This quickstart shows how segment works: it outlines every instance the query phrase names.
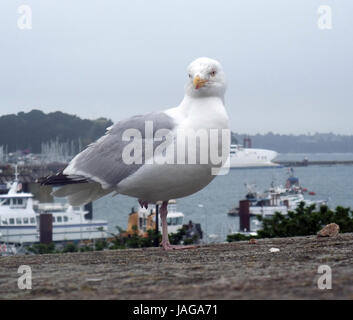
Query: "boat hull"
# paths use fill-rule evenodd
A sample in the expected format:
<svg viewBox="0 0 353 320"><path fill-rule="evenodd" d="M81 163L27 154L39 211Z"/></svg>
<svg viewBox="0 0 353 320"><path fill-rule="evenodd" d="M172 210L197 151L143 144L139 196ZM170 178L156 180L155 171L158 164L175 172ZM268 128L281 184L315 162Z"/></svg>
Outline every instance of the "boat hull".
<svg viewBox="0 0 353 320"><path fill-rule="evenodd" d="M277 164L271 161L276 158L278 154L277 152L271 150L261 149L253 149L245 148L233 145L231 147L231 152L229 160L229 164L230 168L257 168L261 167L265 168L269 167L273 168L280 166Z"/></svg>
<svg viewBox="0 0 353 320"><path fill-rule="evenodd" d="M84 240L89 240L105 238L107 237L107 223L98 223L94 222L80 225L61 225L53 226L53 242L71 241ZM1 226L0 229L1 236L0 238L0 242L11 243L26 244L39 242L40 238L40 234L37 226Z"/></svg>

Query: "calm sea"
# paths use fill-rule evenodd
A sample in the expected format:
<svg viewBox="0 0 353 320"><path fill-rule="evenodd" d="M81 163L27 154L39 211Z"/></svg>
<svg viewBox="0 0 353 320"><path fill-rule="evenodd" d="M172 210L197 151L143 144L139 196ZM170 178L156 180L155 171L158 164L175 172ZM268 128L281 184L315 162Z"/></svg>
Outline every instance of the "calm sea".
<svg viewBox="0 0 353 320"><path fill-rule="evenodd" d="M214 242L224 241L227 234L238 231L239 225L238 218L228 216L227 211L238 204L239 200L243 199L246 193L245 183L255 184L258 191L262 191L269 187L273 180L276 184L284 184L288 174L288 168L278 168L264 169L259 168L255 169L233 169L226 175L216 177L211 184L196 194L177 200L177 209L185 214L185 223L190 220L201 224L202 229L207 235L207 242ZM308 198L328 200L329 206L333 208L339 205L353 208L353 165L334 165L332 166L311 166L294 168L295 175L299 178L301 185L310 191L314 191L317 195L313 196L306 195ZM116 232L115 225L126 229L128 217L132 207L139 208L136 199L125 196L119 195L114 197L107 196L94 202L94 219L106 219L109 223L109 231ZM353 160L353 154L334 154L279 154L279 160L301 160L306 156L310 160Z"/></svg>

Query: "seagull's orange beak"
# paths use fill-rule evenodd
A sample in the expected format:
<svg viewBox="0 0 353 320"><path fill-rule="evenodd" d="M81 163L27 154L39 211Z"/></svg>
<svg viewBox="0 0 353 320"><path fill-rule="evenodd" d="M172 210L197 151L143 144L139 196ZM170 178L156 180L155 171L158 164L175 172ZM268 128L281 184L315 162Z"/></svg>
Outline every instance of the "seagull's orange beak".
<svg viewBox="0 0 353 320"><path fill-rule="evenodd" d="M193 80L193 82L195 89L198 89L202 87L206 84L207 80L202 79L198 76L195 76Z"/></svg>

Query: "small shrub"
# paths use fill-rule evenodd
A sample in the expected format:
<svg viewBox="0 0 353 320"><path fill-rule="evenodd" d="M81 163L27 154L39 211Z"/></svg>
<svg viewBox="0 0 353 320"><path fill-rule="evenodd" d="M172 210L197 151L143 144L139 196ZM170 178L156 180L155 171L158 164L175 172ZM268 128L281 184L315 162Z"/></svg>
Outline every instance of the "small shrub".
<svg viewBox="0 0 353 320"><path fill-rule="evenodd" d="M62 251L63 253L72 252L77 252L78 250L77 245L73 243L69 242L71 243L67 243L63 249Z"/></svg>
<svg viewBox="0 0 353 320"><path fill-rule="evenodd" d="M29 251L36 254L47 254L56 253L55 246L55 244L54 243L46 244L40 243L36 243L38 244L33 244L32 246L28 247L28 251Z"/></svg>
<svg viewBox="0 0 353 320"><path fill-rule="evenodd" d="M107 249L108 244L106 240L104 239L100 239L96 241L95 244L95 250L97 251L101 251L105 249L106 247Z"/></svg>
<svg viewBox="0 0 353 320"><path fill-rule="evenodd" d="M234 234L227 235L227 239L226 239L228 242L243 241L249 240L255 238L257 238L257 236L247 235L242 234L238 233Z"/></svg>
<svg viewBox="0 0 353 320"><path fill-rule="evenodd" d="M322 206L317 210L314 205L306 206L303 201L294 211L288 211L287 216L277 212L272 216L265 217L257 216L258 220L262 222L262 227L257 232L257 238L289 237L300 236L314 235L328 224L333 223L338 224L342 233L349 232L353 232L353 222L352 211L348 208L344 208L339 206L334 210L329 209L327 206ZM227 242L246 240L253 238L252 236L248 236L241 234L233 234L227 236Z"/></svg>

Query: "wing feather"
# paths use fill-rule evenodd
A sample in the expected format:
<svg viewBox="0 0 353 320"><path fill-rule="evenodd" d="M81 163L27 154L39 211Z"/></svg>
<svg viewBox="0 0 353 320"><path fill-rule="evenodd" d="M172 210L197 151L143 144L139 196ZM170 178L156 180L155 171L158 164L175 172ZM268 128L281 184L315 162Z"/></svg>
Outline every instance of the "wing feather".
<svg viewBox="0 0 353 320"><path fill-rule="evenodd" d="M70 176L79 176L100 183L105 190L115 186L120 182L138 170L145 162L145 155L144 148L146 140L145 131L146 121L152 121L153 125L153 136L158 129L164 129L173 130L176 125L172 117L163 112L156 112L132 117L124 121L118 122L107 130L106 134L95 142L91 144L83 151L75 157L64 171L64 174ZM141 134L142 139L141 143L142 149L142 164L127 164L123 161L122 156L124 148L131 141L123 141L122 136L127 129L137 129ZM161 142L154 142L155 149Z"/></svg>

